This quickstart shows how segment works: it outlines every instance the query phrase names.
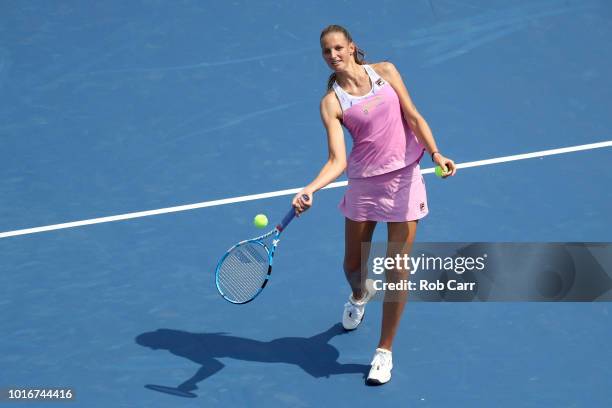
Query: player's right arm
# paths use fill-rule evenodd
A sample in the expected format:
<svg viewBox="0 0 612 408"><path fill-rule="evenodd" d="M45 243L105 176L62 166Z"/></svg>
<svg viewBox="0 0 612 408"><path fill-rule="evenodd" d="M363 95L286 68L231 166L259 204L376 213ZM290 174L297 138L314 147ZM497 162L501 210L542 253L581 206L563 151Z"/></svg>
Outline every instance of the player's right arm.
<svg viewBox="0 0 612 408"><path fill-rule="evenodd" d="M322 99L320 105L320 113L322 122L326 130L328 145L328 159L315 179L310 182L304 189L295 196L292 202L298 213L305 211L313 204L313 193L319 190L335 180L343 173L347 166L346 151L344 140L344 135L341 123L342 112L340 104L333 91L329 91ZM309 200L305 201L302 197L302 193L308 195Z"/></svg>

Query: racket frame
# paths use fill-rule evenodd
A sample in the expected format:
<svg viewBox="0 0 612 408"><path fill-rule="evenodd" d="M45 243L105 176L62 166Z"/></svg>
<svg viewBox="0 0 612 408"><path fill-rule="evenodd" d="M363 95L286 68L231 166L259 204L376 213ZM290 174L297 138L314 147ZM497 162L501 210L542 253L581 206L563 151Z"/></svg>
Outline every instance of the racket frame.
<svg viewBox="0 0 612 408"><path fill-rule="evenodd" d="M293 219L296 215L295 209L292 206L289 211L278 225L266 234L253 238L241 241L229 248L221 258L217 264L215 271L215 284L220 295L227 301L234 304L245 304L250 302L256 298L263 290L267 284L271 275L274 255L275 251L280 240L280 235ZM247 243L255 243L262 246L268 255L268 270L264 280L261 286L255 294L250 299L241 302L228 298L221 289L219 281L219 271L224 261L234 249ZM264 240L274 235L271 250L264 242ZM306 201L310 200L309 199L308 195L302 195L302 198Z"/></svg>
<svg viewBox="0 0 612 408"><path fill-rule="evenodd" d="M215 284L220 295L229 302L235 304L245 304L250 302L258 296L268 283L272 270L274 253L280 240L280 235L288 223L277 225L274 229L263 235L253 238L241 241L229 248L219 261L215 270ZM223 263L229 254L236 248L247 243L254 243L262 246L265 250L268 256L268 270L264 280L261 286L255 294L249 300L241 302L228 298L223 292L220 286L219 279L219 271ZM265 244L264 240L274 235L271 247ZM290 222L293 217L291 217Z"/></svg>

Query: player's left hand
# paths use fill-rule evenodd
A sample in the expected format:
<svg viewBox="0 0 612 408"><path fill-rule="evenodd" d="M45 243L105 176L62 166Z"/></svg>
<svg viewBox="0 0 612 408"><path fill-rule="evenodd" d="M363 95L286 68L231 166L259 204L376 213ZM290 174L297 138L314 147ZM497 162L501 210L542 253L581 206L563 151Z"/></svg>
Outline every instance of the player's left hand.
<svg viewBox="0 0 612 408"><path fill-rule="evenodd" d="M435 153L433 157L435 163L441 167L445 171L441 178L446 178L450 176L455 176L457 169L454 161L446 157L439 153Z"/></svg>

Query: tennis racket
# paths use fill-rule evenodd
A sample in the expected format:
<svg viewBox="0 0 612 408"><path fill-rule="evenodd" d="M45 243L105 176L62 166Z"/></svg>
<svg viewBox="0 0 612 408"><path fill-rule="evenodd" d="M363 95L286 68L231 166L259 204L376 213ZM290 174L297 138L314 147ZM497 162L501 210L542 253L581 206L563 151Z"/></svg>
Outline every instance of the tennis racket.
<svg viewBox="0 0 612 408"><path fill-rule="evenodd" d="M272 230L265 234L258 237L242 241L234 245L222 256L217 265L215 275L216 286L223 299L235 304L245 304L256 298L266 286L271 274L274 254L280 240L280 236L295 216L295 210L293 206L280 223ZM305 193L302 197L306 202L310 199Z"/></svg>

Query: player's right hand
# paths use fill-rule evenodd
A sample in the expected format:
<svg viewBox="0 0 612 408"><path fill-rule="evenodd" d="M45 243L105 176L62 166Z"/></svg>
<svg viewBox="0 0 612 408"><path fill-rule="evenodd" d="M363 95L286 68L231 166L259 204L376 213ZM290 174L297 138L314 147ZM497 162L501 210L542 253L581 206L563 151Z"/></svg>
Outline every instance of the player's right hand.
<svg viewBox="0 0 612 408"><path fill-rule="evenodd" d="M299 216L303 212L307 210L312 206L313 202L313 192L309 191L308 189L304 189L295 195L292 201L292 205L296 211L296 215Z"/></svg>

